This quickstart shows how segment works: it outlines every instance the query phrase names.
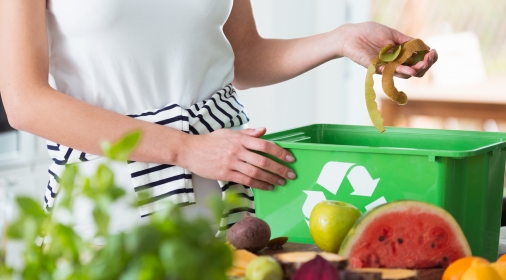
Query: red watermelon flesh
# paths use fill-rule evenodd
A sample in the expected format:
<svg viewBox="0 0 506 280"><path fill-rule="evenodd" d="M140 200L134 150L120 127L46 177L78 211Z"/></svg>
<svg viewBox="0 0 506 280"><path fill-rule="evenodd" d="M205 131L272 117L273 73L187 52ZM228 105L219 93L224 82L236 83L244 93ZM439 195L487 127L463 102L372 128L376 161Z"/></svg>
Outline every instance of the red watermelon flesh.
<svg viewBox="0 0 506 280"><path fill-rule="evenodd" d="M352 268L362 268L366 267L377 268L407 268L416 269L423 268L446 267L454 261L462 257L471 255L471 250L460 228L452 216L445 210L427 203L411 201L397 201L376 208L368 212L359 220L348 234L341 247L340 254L349 259L349 263Z"/></svg>

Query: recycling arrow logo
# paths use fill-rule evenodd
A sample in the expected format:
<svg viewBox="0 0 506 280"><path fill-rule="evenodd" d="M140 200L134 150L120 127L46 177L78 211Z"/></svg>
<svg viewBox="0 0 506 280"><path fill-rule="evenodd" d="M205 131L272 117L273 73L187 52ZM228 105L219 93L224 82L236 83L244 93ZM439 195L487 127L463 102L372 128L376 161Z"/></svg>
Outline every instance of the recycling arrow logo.
<svg viewBox="0 0 506 280"><path fill-rule="evenodd" d="M380 178L373 179L372 177L364 166L356 165L355 163L339 162L328 162L324 165L316 183L336 196L342 183L346 178L354 190L350 195L354 196L371 197L373 194L380 180ZM309 218L312 210L318 203L327 199L323 191L310 191L306 190L302 192L308 195L302 207L302 211L306 218L306 222L309 226ZM368 211L374 208L387 202L384 196L383 196L373 201L364 207Z"/></svg>

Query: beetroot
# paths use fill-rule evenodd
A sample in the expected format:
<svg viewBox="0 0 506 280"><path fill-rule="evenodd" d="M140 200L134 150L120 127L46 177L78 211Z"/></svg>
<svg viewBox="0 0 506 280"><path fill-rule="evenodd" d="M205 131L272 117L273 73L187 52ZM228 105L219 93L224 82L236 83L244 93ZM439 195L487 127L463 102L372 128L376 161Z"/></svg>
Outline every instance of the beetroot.
<svg viewBox="0 0 506 280"><path fill-rule="evenodd" d="M227 241L231 244L237 249L244 249L250 251L254 253L264 248L269 242L271 233L270 228L266 222L258 218L254 217L247 213L246 213L242 219L231 227L228 231L226 237Z"/></svg>
<svg viewBox="0 0 506 280"><path fill-rule="evenodd" d="M337 271L333 265L319 255L316 255L316 257L310 261L307 262L300 267L297 271L292 279L295 280L339 280L339 276Z"/></svg>

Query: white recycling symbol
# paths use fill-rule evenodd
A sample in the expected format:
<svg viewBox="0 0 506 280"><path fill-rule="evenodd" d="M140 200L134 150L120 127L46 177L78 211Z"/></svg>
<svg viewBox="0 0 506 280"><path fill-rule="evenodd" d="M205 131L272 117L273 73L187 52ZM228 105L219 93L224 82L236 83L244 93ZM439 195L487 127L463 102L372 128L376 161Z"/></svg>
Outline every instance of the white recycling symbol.
<svg viewBox="0 0 506 280"><path fill-rule="evenodd" d="M371 197L375 190L380 179L381 178L373 179L365 167L353 163L339 162L327 162L324 166L317 180L317 184L318 184L332 193L336 195L345 177L348 179L354 191L350 195ZM312 210L318 203L326 199L325 194L321 191L308 191L304 191L307 196L302 208L302 212L306 218L306 223L309 224L309 218ZM387 203L386 199L383 196L364 207L367 211L378 206Z"/></svg>

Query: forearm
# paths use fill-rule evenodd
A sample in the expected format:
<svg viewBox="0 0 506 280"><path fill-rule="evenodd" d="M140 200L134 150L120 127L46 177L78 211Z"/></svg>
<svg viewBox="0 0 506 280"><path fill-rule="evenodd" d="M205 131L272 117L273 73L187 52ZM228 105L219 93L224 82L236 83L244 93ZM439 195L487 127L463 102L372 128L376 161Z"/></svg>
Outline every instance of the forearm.
<svg viewBox="0 0 506 280"><path fill-rule="evenodd" d="M188 137L185 133L159 125L152 124L124 116L81 101L54 90L48 84L49 54L46 27L46 0L27 0L5 1L0 0L0 42L9 42L0 44L0 91L10 124L16 128L91 154L101 155L100 143L104 141L115 141L119 139L126 133L136 129L141 130L143 134L140 144L132 155L131 159L145 162L162 163L176 163L183 138Z"/></svg>
<svg viewBox="0 0 506 280"><path fill-rule="evenodd" d="M142 130L142 136L139 145L131 156L132 160L155 163L176 164L179 152L187 134L171 128L138 120L95 106L86 103L56 91L48 86L32 90L32 94L28 95L11 91L4 91L2 94L9 118L13 125L17 128L75 149L97 155L102 155L100 146L103 141L113 142L119 139L127 133L134 130Z"/></svg>
<svg viewBox="0 0 506 280"><path fill-rule="evenodd" d="M238 48L236 53L235 68L235 76L234 85L240 89L270 85L288 80L312 69L330 60L343 56L339 51L340 43L339 28L330 32L304 38L292 39L285 40L279 39L266 39L258 37L249 41L249 47Z"/></svg>

